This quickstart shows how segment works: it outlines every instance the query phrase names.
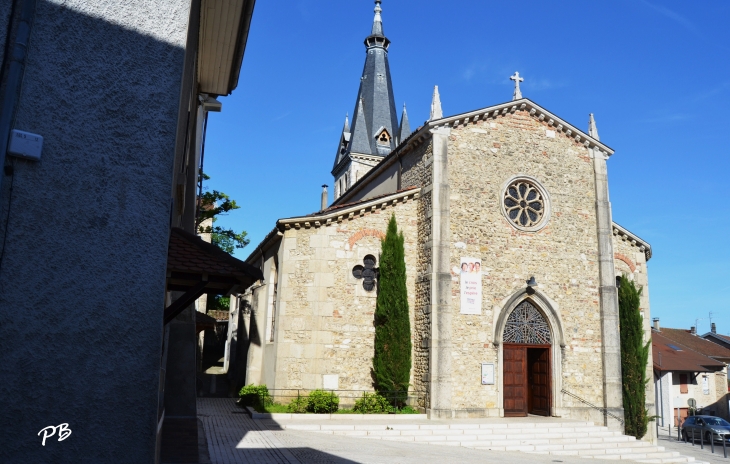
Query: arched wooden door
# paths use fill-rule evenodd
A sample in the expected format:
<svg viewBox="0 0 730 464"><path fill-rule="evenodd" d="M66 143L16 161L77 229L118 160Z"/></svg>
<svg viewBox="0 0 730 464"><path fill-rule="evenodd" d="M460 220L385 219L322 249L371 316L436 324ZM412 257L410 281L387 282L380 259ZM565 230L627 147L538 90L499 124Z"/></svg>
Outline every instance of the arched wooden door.
<svg viewBox="0 0 730 464"><path fill-rule="evenodd" d="M549 416L551 405L551 371L550 367L551 351L551 338L550 329L544 317L530 302L524 301L514 309L507 320L503 336L503 399L505 416L524 416L531 414Z"/></svg>

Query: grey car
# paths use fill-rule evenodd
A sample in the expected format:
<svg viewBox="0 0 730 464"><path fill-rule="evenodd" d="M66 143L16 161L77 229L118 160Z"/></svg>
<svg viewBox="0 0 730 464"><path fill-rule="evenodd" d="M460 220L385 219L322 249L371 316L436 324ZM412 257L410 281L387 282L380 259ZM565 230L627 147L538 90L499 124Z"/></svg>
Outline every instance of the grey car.
<svg viewBox="0 0 730 464"><path fill-rule="evenodd" d="M698 442L703 438L705 443L710 443L711 440L716 441L722 441L724 438L730 445L730 423L720 417L701 415L687 417L682 425L681 430L682 437L686 441L691 441L694 433L694 439Z"/></svg>

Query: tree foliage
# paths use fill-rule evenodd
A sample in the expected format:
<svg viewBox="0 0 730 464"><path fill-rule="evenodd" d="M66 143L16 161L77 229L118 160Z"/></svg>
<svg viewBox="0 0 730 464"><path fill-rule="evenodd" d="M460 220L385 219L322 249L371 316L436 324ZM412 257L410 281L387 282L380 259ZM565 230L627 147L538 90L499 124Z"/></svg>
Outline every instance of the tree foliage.
<svg viewBox="0 0 730 464"><path fill-rule="evenodd" d="M625 274L621 279L618 291L620 335L622 370L622 386L625 427L625 433L640 439L647 433L648 423L651 419L645 406L647 380L646 376L649 351L651 339L645 344L643 340L643 322L640 312L640 298L642 289L637 289L634 282L629 280Z"/></svg>
<svg viewBox="0 0 730 464"><path fill-rule="evenodd" d="M375 314L375 333L373 367L372 372L375 389L391 401L394 406L401 407L405 404L410 380L411 360L411 332L407 296L404 239L402 232L398 233L396 220L394 214L389 221L386 235L382 242L378 283L378 291Z"/></svg>
<svg viewBox="0 0 730 464"><path fill-rule="evenodd" d="M240 208L227 194L216 190L206 191L199 197L198 217L196 223L196 228L199 234L207 233L211 235L211 242L231 255L235 249L243 248L251 242L247 237L247 231L236 232L230 228L225 228L215 225L218 216ZM207 181L211 178L207 175L202 173L202 179ZM212 225L207 225L208 219Z"/></svg>

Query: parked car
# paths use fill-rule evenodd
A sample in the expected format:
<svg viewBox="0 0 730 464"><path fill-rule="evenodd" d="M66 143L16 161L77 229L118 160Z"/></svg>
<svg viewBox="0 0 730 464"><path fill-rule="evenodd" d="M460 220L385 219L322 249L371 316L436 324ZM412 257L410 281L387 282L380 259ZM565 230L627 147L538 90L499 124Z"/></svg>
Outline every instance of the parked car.
<svg viewBox="0 0 730 464"><path fill-rule="evenodd" d="M715 416L700 415L687 417L681 427L681 432L682 436L685 441L691 441L694 433L695 440L698 441L703 437L706 444L712 440L716 441L725 439L727 443L730 443L730 423L723 419Z"/></svg>

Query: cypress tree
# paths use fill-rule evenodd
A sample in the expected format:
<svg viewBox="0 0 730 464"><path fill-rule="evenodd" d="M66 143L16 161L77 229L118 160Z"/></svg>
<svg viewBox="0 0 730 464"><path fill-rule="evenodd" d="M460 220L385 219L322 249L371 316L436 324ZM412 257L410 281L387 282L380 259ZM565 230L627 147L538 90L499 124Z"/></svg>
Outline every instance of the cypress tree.
<svg viewBox="0 0 730 464"><path fill-rule="evenodd" d="M395 407L401 407L405 404L409 385L411 365L411 334L407 296L404 239L402 232L398 233L395 215L389 221L386 237L382 240L378 284L378 292L375 313L375 329L374 352L372 373L375 389L389 400Z"/></svg>
<svg viewBox="0 0 730 464"><path fill-rule="evenodd" d="M637 289L633 281L629 281L625 274L621 279L618 291L621 356L622 366L622 386L625 428L625 433L640 439L646 434L649 420L648 412L645 407L646 380L646 372L651 339L644 345L643 338L643 322L639 309L642 289Z"/></svg>

